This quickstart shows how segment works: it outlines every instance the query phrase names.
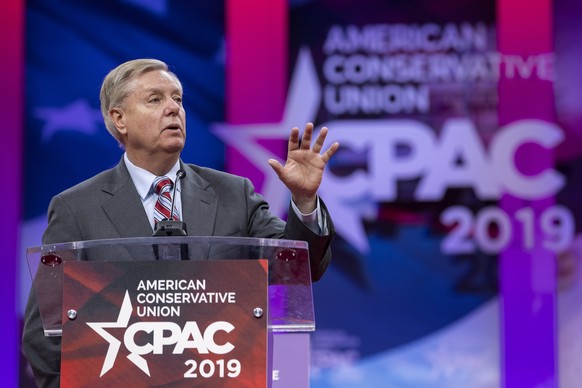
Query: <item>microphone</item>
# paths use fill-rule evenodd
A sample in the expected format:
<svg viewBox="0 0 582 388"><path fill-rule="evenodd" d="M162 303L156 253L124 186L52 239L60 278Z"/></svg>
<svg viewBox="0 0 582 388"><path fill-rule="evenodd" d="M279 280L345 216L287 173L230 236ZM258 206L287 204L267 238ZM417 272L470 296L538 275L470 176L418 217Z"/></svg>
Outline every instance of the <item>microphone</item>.
<svg viewBox="0 0 582 388"><path fill-rule="evenodd" d="M174 206L175 202L177 185L179 180L183 179L186 175L185 170L179 169L176 174L176 182L173 189L173 194L171 204L171 208L170 219L166 218L156 224L155 230L152 236L187 236L187 228L185 223L181 221L177 221L173 219L174 213Z"/></svg>
<svg viewBox="0 0 582 388"><path fill-rule="evenodd" d="M171 205L171 211L170 215L169 220L173 220L175 207L174 207L176 195L176 191L178 183L178 180L180 180L184 178L186 174L184 170L180 169L179 169L176 174L176 183L173 188L172 200Z"/></svg>

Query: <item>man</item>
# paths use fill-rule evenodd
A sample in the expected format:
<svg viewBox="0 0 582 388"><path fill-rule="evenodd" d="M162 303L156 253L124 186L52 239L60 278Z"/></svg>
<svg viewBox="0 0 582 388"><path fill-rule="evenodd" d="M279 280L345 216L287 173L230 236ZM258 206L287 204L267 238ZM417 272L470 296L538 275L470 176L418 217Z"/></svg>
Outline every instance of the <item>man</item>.
<svg viewBox="0 0 582 388"><path fill-rule="evenodd" d="M305 240L309 243L312 277L315 282L323 275L331 259L329 248L333 233L333 226L324 204L316 195L326 164L339 147L336 142L320 155L327 132L326 128L322 129L312 148L310 144L314 125L307 123L300 142L298 128L293 128L290 134L287 159L284 166L274 160L267 161L291 193L292 200L290 205L288 221L284 222L270 213L266 202L257 194L248 179L182 162L180 156L186 140L186 116L182 103L182 86L176 75L169 71L166 63L151 59L138 59L121 64L106 76L100 94L102 114L107 128L126 151L117 166L73 187L54 197L48 209L49 224L43 236L43 244L100 239L151 236L156 224L155 213L159 211L156 204L159 195L155 193L153 182L159 177L169 177L176 185L175 210L171 212L186 223L189 236L235 236ZM23 350L31 365L39 386L58 386L60 379L60 337L44 337L39 311L32 292L26 312L23 340ZM176 179L177 170L185 171L185 179Z"/></svg>

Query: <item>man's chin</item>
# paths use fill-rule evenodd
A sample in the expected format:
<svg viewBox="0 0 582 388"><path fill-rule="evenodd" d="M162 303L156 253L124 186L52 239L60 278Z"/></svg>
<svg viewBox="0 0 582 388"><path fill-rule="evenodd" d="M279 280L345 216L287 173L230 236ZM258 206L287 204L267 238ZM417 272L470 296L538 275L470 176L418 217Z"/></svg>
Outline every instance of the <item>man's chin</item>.
<svg viewBox="0 0 582 388"><path fill-rule="evenodd" d="M165 143L164 150L168 153L180 153L183 149L185 145L185 141L182 139L174 139L171 141L169 141Z"/></svg>

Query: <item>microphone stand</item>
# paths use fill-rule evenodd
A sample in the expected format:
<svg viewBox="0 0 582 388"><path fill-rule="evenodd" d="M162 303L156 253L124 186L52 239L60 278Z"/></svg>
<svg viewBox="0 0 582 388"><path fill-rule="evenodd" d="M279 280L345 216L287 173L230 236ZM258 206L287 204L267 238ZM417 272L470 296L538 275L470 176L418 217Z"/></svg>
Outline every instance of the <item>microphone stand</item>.
<svg viewBox="0 0 582 388"><path fill-rule="evenodd" d="M158 237L179 236L177 237L187 236L187 227L185 223L181 221L174 220L174 207L178 182L180 180L184 178L186 174L181 168L176 174L176 184L174 185L171 206L171 210L170 217L162 220L156 223L154 232L151 236ZM188 249L187 244L180 244L180 255L173 254L169 249L173 246L167 245L162 246L164 254L160 257L160 252L159 245L157 244L153 246L155 255L157 259L175 259L188 260Z"/></svg>

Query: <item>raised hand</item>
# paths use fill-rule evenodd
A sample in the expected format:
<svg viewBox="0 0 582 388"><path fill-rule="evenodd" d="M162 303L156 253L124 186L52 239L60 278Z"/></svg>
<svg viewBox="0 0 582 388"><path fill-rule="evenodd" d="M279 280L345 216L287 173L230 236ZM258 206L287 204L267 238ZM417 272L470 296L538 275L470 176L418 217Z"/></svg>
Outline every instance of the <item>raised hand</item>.
<svg viewBox="0 0 582 388"><path fill-rule="evenodd" d="M334 142L324 153L320 154L329 128L323 127L311 149L311 141L314 127L312 123L307 123L300 142L299 140L299 128L293 127L289 138L287 159L284 166L274 159L269 159L268 162L280 179L290 191L294 202L302 213L307 214L315 210L316 205L317 191L321 183L325 166L333 155L339 148L339 143Z"/></svg>

